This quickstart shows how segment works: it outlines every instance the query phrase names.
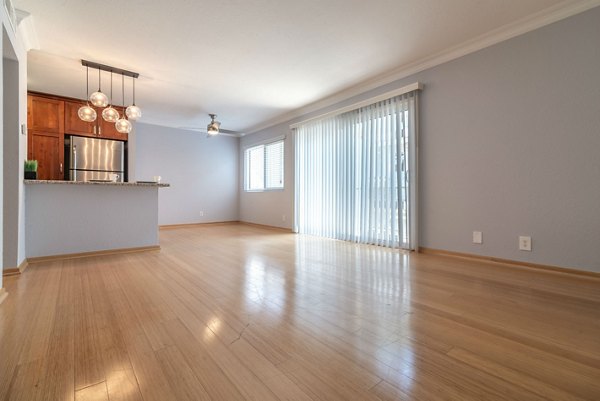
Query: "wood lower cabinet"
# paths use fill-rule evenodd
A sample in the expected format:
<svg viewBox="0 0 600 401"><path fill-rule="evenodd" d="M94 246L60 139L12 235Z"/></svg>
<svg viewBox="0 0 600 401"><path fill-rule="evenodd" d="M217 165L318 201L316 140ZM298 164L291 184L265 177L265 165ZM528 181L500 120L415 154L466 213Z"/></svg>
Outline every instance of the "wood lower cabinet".
<svg viewBox="0 0 600 401"><path fill-rule="evenodd" d="M36 159L38 163L37 179L42 180L62 180L64 176L64 135L55 133L43 131L38 131L30 129L28 133L28 159Z"/></svg>

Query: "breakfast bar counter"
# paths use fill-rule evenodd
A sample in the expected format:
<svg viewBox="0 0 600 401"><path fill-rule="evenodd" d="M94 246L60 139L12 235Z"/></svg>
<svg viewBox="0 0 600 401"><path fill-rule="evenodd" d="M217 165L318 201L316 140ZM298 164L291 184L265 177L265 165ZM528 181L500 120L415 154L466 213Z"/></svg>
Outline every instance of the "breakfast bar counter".
<svg viewBox="0 0 600 401"><path fill-rule="evenodd" d="M26 254L28 258L37 258L94 253L117 252L150 249L159 249L158 224L158 188L167 188L170 184L151 182L90 182L25 180L25 190Z"/></svg>

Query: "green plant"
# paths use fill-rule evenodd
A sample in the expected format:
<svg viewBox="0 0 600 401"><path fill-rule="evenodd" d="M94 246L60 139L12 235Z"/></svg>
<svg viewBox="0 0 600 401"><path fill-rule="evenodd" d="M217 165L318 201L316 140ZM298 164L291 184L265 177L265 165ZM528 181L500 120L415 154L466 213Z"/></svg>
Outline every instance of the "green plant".
<svg viewBox="0 0 600 401"><path fill-rule="evenodd" d="M25 160L24 165L24 170L28 172L37 172L38 165L38 161L36 160Z"/></svg>

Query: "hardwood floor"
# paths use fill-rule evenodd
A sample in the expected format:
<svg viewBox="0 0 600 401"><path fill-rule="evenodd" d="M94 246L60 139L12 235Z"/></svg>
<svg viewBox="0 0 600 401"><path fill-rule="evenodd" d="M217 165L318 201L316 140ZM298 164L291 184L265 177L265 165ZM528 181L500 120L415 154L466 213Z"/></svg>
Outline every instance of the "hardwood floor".
<svg viewBox="0 0 600 401"><path fill-rule="evenodd" d="M0 307L0 400L258 400L600 400L600 280L437 256L406 254L393 250L290 234L242 225L181 228L160 231L162 251L35 263L19 277L4 277L9 296Z"/></svg>

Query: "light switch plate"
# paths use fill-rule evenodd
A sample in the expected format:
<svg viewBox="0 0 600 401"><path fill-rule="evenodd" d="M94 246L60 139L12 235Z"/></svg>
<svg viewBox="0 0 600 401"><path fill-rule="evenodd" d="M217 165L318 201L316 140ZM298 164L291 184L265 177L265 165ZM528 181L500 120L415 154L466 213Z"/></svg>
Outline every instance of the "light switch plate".
<svg viewBox="0 0 600 401"><path fill-rule="evenodd" d="M473 231L473 243L476 244L482 244L482 232L480 231Z"/></svg>

